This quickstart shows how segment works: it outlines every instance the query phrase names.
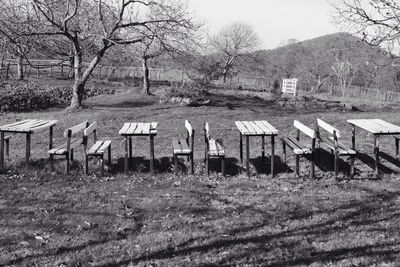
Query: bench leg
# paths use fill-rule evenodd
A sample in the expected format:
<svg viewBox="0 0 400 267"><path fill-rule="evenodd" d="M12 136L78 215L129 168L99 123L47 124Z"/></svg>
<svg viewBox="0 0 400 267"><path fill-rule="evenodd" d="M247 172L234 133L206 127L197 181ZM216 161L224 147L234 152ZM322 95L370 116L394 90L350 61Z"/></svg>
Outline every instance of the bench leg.
<svg viewBox="0 0 400 267"><path fill-rule="evenodd" d="M88 156L85 150L85 157L84 155L85 159L84 158L85 162L85 168L84 166L85 170L85 175L88 175L89 171L88 162Z"/></svg>
<svg viewBox="0 0 400 267"><path fill-rule="evenodd" d="M2 131L0 131L0 169L3 169L5 167L4 164L4 141L5 143L4 136L4 132Z"/></svg>
<svg viewBox="0 0 400 267"><path fill-rule="evenodd" d="M225 156L224 156L222 157L221 158L221 170L222 176L226 177L225 176Z"/></svg>
<svg viewBox="0 0 400 267"><path fill-rule="evenodd" d="M70 156L68 152L66 155L66 173L69 174L70 168Z"/></svg>
<svg viewBox="0 0 400 267"><path fill-rule="evenodd" d="M296 164L295 168L296 178L300 177L299 176L299 166L300 156L298 155L296 155Z"/></svg>
<svg viewBox="0 0 400 267"><path fill-rule="evenodd" d="M9 158L9 139L5 140L5 155L8 160Z"/></svg>
<svg viewBox="0 0 400 267"><path fill-rule="evenodd" d="M261 143L262 147L262 163L265 163L265 136L262 136L262 145Z"/></svg>
<svg viewBox="0 0 400 267"><path fill-rule="evenodd" d="M26 153L25 162L26 168L29 168L30 150L31 150L31 135L32 134L28 133L26 135Z"/></svg>
<svg viewBox="0 0 400 267"><path fill-rule="evenodd" d="M250 156L249 153L250 155L249 142L249 136L246 135L245 137L246 139L246 168L248 177L250 177L250 171L249 160Z"/></svg>
<svg viewBox="0 0 400 267"><path fill-rule="evenodd" d="M240 161L242 165L243 163L243 136L240 132Z"/></svg>
<svg viewBox="0 0 400 267"><path fill-rule="evenodd" d="M101 177L105 176L104 175L104 155L101 155L100 159L101 165L100 169L101 167L100 174L101 172Z"/></svg>
<svg viewBox="0 0 400 267"><path fill-rule="evenodd" d="M178 175L178 159L176 154L174 154L173 157L174 157L174 161L175 175Z"/></svg>
<svg viewBox="0 0 400 267"><path fill-rule="evenodd" d="M286 143L285 145L284 141L282 141L282 146L284 159L284 163L288 162L287 161L286 147Z"/></svg>
<svg viewBox="0 0 400 267"><path fill-rule="evenodd" d="M205 159L206 171L207 176L209 176L209 156L207 155Z"/></svg>
<svg viewBox="0 0 400 267"><path fill-rule="evenodd" d="M190 155L190 164L191 174L194 174L194 155L193 150Z"/></svg>
<svg viewBox="0 0 400 267"><path fill-rule="evenodd" d="M129 151L128 144L128 138L126 135L125 140L125 153L124 157L125 155L124 160L124 173L127 174L128 172L128 155Z"/></svg>
<svg viewBox="0 0 400 267"><path fill-rule="evenodd" d="M395 139L396 153L396 159L399 160L399 139Z"/></svg>
<svg viewBox="0 0 400 267"><path fill-rule="evenodd" d="M150 135L150 173L153 173L154 171L154 136L152 135Z"/></svg>
<svg viewBox="0 0 400 267"><path fill-rule="evenodd" d="M72 163L74 159L74 149L71 149L70 153L70 157Z"/></svg>
<svg viewBox="0 0 400 267"><path fill-rule="evenodd" d="M311 179L314 179L315 177L315 169L314 156L314 152L312 152L311 155L311 170L310 175Z"/></svg>
<svg viewBox="0 0 400 267"><path fill-rule="evenodd" d="M374 146L375 160L375 164L374 175L377 179L379 176L379 137L378 135L374 135Z"/></svg>
<svg viewBox="0 0 400 267"><path fill-rule="evenodd" d="M274 166L275 150L275 137L273 134L271 137L271 176L274 177L275 177Z"/></svg>
<svg viewBox="0 0 400 267"><path fill-rule="evenodd" d="M351 156L350 161L350 178L353 178L354 176L354 166L355 156Z"/></svg>
<svg viewBox="0 0 400 267"><path fill-rule="evenodd" d="M54 172L54 161L53 163L54 155L52 154L50 154L49 159L50 164L50 168L51 172Z"/></svg>
<svg viewBox="0 0 400 267"><path fill-rule="evenodd" d="M338 173L338 152L336 151L334 151L334 168L335 178L337 177Z"/></svg>
<svg viewBox="0 0 400 267"><path fill-rule="evenodd" d="M111 143L108 149L108 160L110 167L112 163L111 149Z"/></svg>

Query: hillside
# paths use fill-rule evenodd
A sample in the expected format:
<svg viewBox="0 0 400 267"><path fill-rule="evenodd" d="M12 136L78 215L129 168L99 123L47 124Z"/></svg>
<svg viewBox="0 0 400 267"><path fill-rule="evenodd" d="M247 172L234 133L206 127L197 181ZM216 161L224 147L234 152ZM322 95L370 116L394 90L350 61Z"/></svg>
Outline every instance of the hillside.
<svg viewBox="0 0 400 267"><path fill-rule="evenodd" d="M358 38L346 33L336 33L280 47L270 50L261 50L241 59L237 72L263 76L267 78L280 80L283 77L297 77L304 83L311 87L317 88L325 83L338 83L338 73L334 72L333 67L343 62L348 62L349 72L349 79L353 85L376 88L386 90L398 90L400 78L396 69L391 66L390 54L378 47L372 46Z"/></svg>

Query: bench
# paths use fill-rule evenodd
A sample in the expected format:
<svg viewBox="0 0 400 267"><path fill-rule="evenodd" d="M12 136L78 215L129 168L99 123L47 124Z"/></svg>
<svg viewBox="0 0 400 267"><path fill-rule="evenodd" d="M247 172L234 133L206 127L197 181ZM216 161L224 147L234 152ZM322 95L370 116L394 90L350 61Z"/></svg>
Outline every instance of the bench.
<svg viewBox="0 0 400 267"><path fill-rule="evenodd" d="M205 123L204 127L205 141L206 146L205 147L205 162L207 175L209 175L209 162L210 158L219 158L221 161L221 172L224 177L225 175L225 149L223 145L223 143L221 139L215 139L211 138L211 136L209 132L209 124Z"/></svg>
<svg viewBox="0 0 400 267"><path fill-rule="evenodd" d="M173 153L175 172L175 174L178 174L178 156L187 156L190 161L190 167L192 175L194 172L194 160L193 156L194 144L194 134L195 132L193 128L188 120L185 120L185 127L187 131L187 135L186 139L184 138L173 138L172 143Z"/></svg>
<svg viewBox="0 0 400 267"><path fill-rule="evenodd" d="M66 138L66 142L59 146L52 149L47 152L50 158L50 165L51 171L54 171L54 167L53 160L54 156L65 156L67 162L66 165L66 172L68 175L70 168L70 161L73 161L73 157L74 149L78 147L83 144L83 131L89 126L89 122L86 121L65 130L64 133L64 138Z"/></svg>
<svg viewBox="0 0 400 267"><path fill-rule="evenodd" d="M321 141L324 144L330 149L333 154L334 161L334 166L335 178L338 174L338 156L350 156L350 176L352 177L354 174L354 158L356 154L356 151L345 145L339 142L338 139L342 136L339 130L327 123L317 118L316 131L317 138L320 145ZM321 128L331 135L329 136L321 136L319 129Z"/></svg>
<svg viewBox="0 0 400 267"><path fill-rule="evenodd" d="M293 125L297 129L297 133L296 138L290 136L286 136L281 138L283 148L284 160L285 164L287 162L286 157L286 146L292 149L293 152L296 156L296 165L295 169L296 177L300 176L299 175L299 168L300 156L311 155L311 168L310 177L314 179L314 161L313 157L315 148L316 139L316 135L315 131L303 124L296 120L295 120ZM302 133L311 138L311 148L301 143L300 142L300 134Z"/></svg>
<svg viewBox="0 0 400 267"><path fill-rule="evenodd" d="M111 140L97 140L97 122L94 122L86 128L83 132L83 142L85 154L85 174L87 175L89 171L88 165L88 161L89 157L91 157L100 158L101 164L101 176L103 176L104 172L104 155L107 150L108 154L108 159L110 166L112 161L111 156ZM88 150L89 139L90 135L93 135L93 144Z"/></svg>

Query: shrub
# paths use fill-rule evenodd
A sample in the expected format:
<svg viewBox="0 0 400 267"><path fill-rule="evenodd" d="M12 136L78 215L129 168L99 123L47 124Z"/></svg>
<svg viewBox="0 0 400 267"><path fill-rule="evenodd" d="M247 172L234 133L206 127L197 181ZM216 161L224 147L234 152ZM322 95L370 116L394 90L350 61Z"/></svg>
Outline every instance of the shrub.
<svg viewBox="0 0 400 267"><path fill-rule="evenodd" d="M72 90L70 87L62 86L47 86L43 87L33 83L28 83L21 82L17 83L0 83L0 112L4 112L15 111L13 112L25 111L38 110L56 106L69 104L72 96ZM96 88L88 88L85 92L84 98L92 97L97 95L106 94L114 94L116 90L109 88Z"/></svg>

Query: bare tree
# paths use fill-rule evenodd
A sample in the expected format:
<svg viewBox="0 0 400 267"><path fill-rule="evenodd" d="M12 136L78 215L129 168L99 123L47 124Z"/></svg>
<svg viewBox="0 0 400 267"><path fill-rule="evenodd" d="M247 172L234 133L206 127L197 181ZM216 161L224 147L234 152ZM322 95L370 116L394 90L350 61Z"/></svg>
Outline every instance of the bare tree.
<svg viewBox="0 0 400 267"><path fill-rule="evenodd" d="M184 27L191 27L193 23L188 13L186 5L178 0L167 1L163 0L121 0L117 1L113 0L30 0L36 18L35 23L31 23L25 33L28 36L36 35L51 36L55 38L62 38L70 44L73 50L74 76L73 95L70 108L81 107L85 86L93 71L108 50L113 46L137 44L143 41L143 31L148 31L156 33L161 29L165 31L178 31ZM92 55L87 66L83 69L83 58L88 55L89 46Z"/></svg>
<svg viewBox="0 0 400 267"><path fill-rule="evenodd" d="M259 43L259 39L257 35L251 26L247 24L239 23L235 23L221 29L215 36L211 38L211 44L217 52L221 54L223 61L222 70L223 80L225 84L225 82L230 70L234 67L238 57L242 56L244 54L252 51L256 48Z"/></svg>
<svg viewBox="0 0 400 267"><path fill-rule="evenodd" d="M334 76L337 80L342 91L342 95L344 96L344 93L346 89L350 86L357 72L357 67L348 61L343 61L337 58L336 57L336 61L331 67L333 71Z"/></svg>
<svg viewBox="0 0 400 267"><path fill-rule="evenodd" d="M28 36L21 34L29 23L32 21L32 15L27 8L26 2L22 1L5 0L1 0L0 3L1 7L0 18L0 34L4 37L6 41L5 48L9 53L16 57L17 61L17 80L24 80L23 61L31 50L36 40L34 36Z"/></svg>
<svg viewBox="0 0 400 267"><path fill-rule="evenodd" d="M334 1L332 0L331 3L335 11L333 15L336 22L346 27L351 32L361 37L368 43L381 46L391 50L399 48L400 34L400 4L398 0L375 0L371 1L361 0L350 0Z"/></svg>

